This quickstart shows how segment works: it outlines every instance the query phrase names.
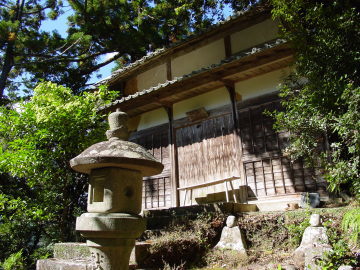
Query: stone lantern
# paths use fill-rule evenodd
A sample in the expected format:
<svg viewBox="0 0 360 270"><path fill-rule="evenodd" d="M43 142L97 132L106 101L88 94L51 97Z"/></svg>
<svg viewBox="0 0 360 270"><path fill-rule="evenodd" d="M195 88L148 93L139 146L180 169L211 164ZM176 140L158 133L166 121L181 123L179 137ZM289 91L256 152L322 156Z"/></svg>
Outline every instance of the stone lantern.
<svg viewBox="0 0 360 270"><path fill-rule="evenodd" d="M127 128L127 114L119 110L109 115L110 130L105 133L109 141L100 142L91 146L70 161L71 167L78 172L90 174L90 178L87 207L87 212L76 219L76 230L80 232L82 236L86 238L95 264L95 269L112 270L128 269L130 254L135 244L135 239L139 237L145 229L145 219L139 215L141 211L142 189L142 176L149 176L161 173L164 166L142 147L134 143L127 141L129 135Z"/></svg>

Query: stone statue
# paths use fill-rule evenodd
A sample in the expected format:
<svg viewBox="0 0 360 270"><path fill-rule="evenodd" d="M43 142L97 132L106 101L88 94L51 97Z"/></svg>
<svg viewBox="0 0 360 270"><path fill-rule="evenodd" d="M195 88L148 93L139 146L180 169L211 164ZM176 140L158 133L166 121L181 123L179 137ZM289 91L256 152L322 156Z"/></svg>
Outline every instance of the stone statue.
<svg viewBox="0 0 360 270"><path fill-rule="evenodd" d="M141 146L128 141L127 118L126 113L118 111L109 115L110 130L106 132L108 141L100 142L89 147L78 156L70 161L72 168L78 172L90 174L90 178L87 209L88 213L83 214L76 220L76 228L87 241L87 245L90 249L95 268L100 270L124 270L129 268L129 260L131 251L135 244L135 239L139 237L145 229L145 219L139 215L141 210L142 188L142 176L149 176L161 173L164 166Z"/></svg>
<svg viewBox="0 0 360 270"><path fill-rule="evenodd" d="M310 218L310 226L305 229L300 246L295 250L294 255L294 260L298 267L304 266L307 267L310 265L312 269L316 269L315 263L317 259L321 257L325 251L331 251L331 247L329 244L328 238L326 234L326 228L322 226L320 214L312 214Z"/></svg>
<svg viewBox="0 0 360 270"><path fill-rule="evenodd" d="M241 254L246 256L245 243L244 239L239 227L237 225L237 220L235 216L231 215L227 218L226 222L226 226L223 229L221 234L221 238L220 240L215 247L216 248L226 249L233 250L240 252Z"/></svg>

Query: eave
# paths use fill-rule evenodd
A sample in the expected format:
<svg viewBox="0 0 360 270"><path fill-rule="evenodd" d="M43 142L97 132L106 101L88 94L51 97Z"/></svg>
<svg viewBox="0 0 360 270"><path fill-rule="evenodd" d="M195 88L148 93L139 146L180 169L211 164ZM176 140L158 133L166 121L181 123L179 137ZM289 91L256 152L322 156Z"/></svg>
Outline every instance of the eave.
<svg viewBox="0 0 360 270"><path fill-rule="evenodd" d="M120 69L115 71L108 77L95 84L95 88L101 85L107 85L111 86L116 84L120 81L125 79L130 76L133 76L164 62L169 57L174 57L174 56L204 45L212 41L223 37L232 33L246 28L261 22L271 17L271 7L266 4L261 5L255 5L245 12L240 12L224 21L222 21L210 27L206 30L202 32L193 34L178 42L172 44L165 48L160 48L136 61Z"/></svg>
<svg viewBox="0 0 360 270"><path fill-rule="evenodd" d="M123 111L127 112L129 116L134 116L163 107L168 107L175 103L219 88L231 84L241 81L289 66L293 60L293 50L289 47L287 43L281 43L270 47L267 45L264 49L254 48L248 52L241 52L242 56L236 57L233 56L231 61L226 59L219 64L202 69L165 83L153 88L141 91L135 94L121 99L101 110L105 111L113 111L119 108Z"/></svg>

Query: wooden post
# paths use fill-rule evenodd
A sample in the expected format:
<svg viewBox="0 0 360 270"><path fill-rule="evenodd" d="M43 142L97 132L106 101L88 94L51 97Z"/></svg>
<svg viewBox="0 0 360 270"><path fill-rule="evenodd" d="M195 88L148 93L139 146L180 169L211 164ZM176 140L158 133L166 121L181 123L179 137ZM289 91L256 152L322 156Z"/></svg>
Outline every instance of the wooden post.
<svg viewBox="0 0 360 270"><path fill-rule="evenodd" d="M234 82L229 81L225 81L224 83L226 88L228 91L230 97L232 113L235 142L235 149L237 149L237 156L238 168L241 178L241 185L246 185L245 176L246 178L245 173L242 155L242 146L241 135L239 125L239 119L237 107L236 94ZM247 199L241 198L240 197L240 201L246 200Z"/></svg>
<svg viewBox="0 0 360 270"><path fill-rule="evenodd" d="M164 107L167 113L169 122L169 133L168 131L169 137L170 156L171 164L171 194L172 206L175 207L179 207L180 205L180 198L178 189L179 185L178 161L178 154L176 144L176 139L173 126L173 108L171 104L170 106L166 106Z"/></svg>
<svg viewBox="0 0 360 270"><path fill-rule="evenodd" d="M231 39L230 35L228 35L224 37L224 41L225 55L226 57L230 57L232 54Z"/></svg>

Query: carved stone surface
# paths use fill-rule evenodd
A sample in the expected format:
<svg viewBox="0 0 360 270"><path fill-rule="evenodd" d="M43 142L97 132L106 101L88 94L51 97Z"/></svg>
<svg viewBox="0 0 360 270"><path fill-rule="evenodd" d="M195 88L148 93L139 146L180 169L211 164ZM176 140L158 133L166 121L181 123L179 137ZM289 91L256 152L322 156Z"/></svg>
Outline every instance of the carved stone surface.
<svg viewBox="0 0 360 270"><path fill-rule="evenodd" d="M92 169L108 167L118 167L126 169L141 171L143 176L149 176L161 173L163 165L157 161L154 157L141 146L131 142L120 140L110 140L108 141L100 142L91 146L85 150L79 155L71 160L70 164L73 169L79 172L89 174Z"/></svg>
<svg viewBox="0 0 360 270"><path fill-rule="evenodd" d="M230 228L235 227L237 225L236 222L236 217L231 215L229 216L228 217L226 221L226 226Z"/></svg>
<svg viewBox="0 0 360 270"><path fill-rule="evenodd" d="M237 225L235 216L229 216L227 219L226 224L228 224L224 227L222 231L220 240L215 247L216 248L228 249L237 251L245 255L246 255L245 244L245 242L242 234L239 227Z"/></svg>
<svg viewBox="0 0 360 270"><path fill-rule="evenodd" d="M89 259L91 255L89 249L85 243L76 243L72 242L74 243L55 243L53 248L54 254L54 258L66 260L70 260L81 259L87 260Z"/></svg>
<svg viewBox="0 0 360 270"><path fill-rule="evenodd" d="M321 217L317 214L313 214L310 218L310 226L305 229L300 246L295 250L294 255L294 261L298 267L306 266L307 264L315 266L315 260L322 256L323 252L332 250L329 244L328 238L326 234L326 228L321 227Z"/></svg>
<svg viewBox="0 0 360 270"><path fill-rule="evenodd" d="M80 232L84 237L95 238L95 237L104 238L125 238L123 239L131 238L135 239L141 236L142 232L145 230L146 224L145 219L138 215L133 215L121 213L113 213L109 214L97 213L85 213L77 218L76 225L76 230Z"/></svg>
<svg viewBox="0 0 360 270"><path fill-rule="evenodd" d="M90 147L70 161L72 168L79 172L90 174L90 180L88 198L88 212L77 218L76 228L87 240L95 270L129 270L129 260L131 252L135 244L135 239L139 237L145 229L145 219L138 215L141 210L142 188L142 177L161 173L164 166L142 147L134 143L125 141L128 137L127 122L127 114L117 111L109 115L110 130L106 133L108 141L98 143Z"/></svg>
<svg viewBox="0 0 360 270"><path fill-rule="evenodd" d="M44 260L38 260L37 262L36 269L39 270L88 270L93 269L93 265L91 261L87 260L73 260L53 259L48 259Z"/></svg>
<svg viewBox="0 0 360 270"><path fill-rule="evenodd" d="M138 171L129 170L118 168L101 168L91 170L88 197L87 211L97 213L122 213L137 214L141 212L142 174ZM117 194L117 196L113 196L113 194Z"/></svg>
<svg viewBox="0 0 360 270"><path fill-rule="evenodd" d="M310 226L315 227L321 226L321 218L319 214L312 214L309 221L310 225Z"/></svg>

